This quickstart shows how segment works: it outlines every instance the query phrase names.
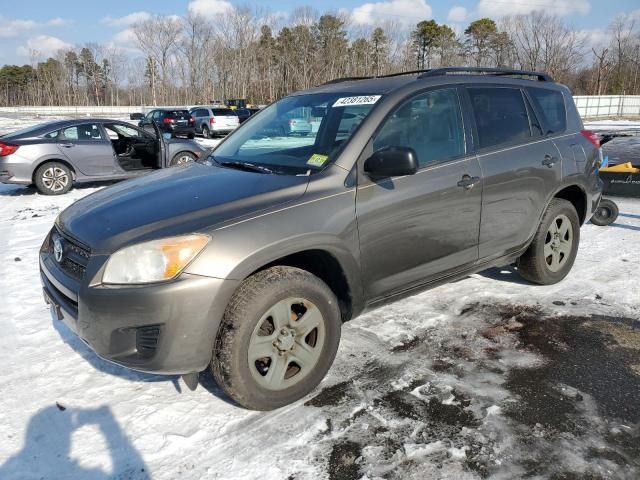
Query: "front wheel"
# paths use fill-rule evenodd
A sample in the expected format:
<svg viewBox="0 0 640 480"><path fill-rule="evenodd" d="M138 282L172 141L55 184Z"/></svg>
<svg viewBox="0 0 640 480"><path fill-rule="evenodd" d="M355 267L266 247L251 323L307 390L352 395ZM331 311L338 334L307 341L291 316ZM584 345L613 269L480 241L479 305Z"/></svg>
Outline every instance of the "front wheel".
<svg viewBox="0 0 640 480"><path fill-rule="evenodd" d="M554 198L549 205L538 227L537 231L531 244L525 253L518 259L518 270L522 277L534 283L545 285L555 284L565 278L573 266L579 245L580 231L580 222L574 206L566 200Z"/></svg>
<svg viewBox="0 0 640 480"><path fill-rule="evenodd" d="M175 166L182 165L196 161L197 157L193 153L189 152L181 152L174 156L169 166Z"/></svg>
<svg viewBox="0 0 640 480"><path fill-rule="evenodd" d="M610 200L606 199L602 199L599 204L597 209L591 219L591 223L598 226L607 226L615 222L618 216L619 212L618 207L616 203Z"/></svg>
<svg viewBox="0 0 640 480"><path fill-rule="evenodd" d="M321 280L307 271L291 267L277 266L259 272L243 281L229 303L217 335L211 365L213 375L218 384L235 402L246 408L258 410L271 410L292 403L312 391L324 377L333 362L338 348L342 321L336 297L329 287Z"/></svg>

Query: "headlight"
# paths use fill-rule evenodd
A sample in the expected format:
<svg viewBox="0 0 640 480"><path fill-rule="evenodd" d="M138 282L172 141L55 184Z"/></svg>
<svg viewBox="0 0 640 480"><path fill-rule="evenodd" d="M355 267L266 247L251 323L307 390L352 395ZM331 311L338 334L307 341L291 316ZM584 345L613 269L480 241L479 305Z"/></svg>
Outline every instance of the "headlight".
<svg viewBox="0 0 640 480"><path fill-rule="evenodd" d="M139 284L169 280L177 276L202 250L210 240L209 236L198 234L173 237L150 241L127 247L116 252L108 260L103 276L103 283L118 284Z"/></svg>

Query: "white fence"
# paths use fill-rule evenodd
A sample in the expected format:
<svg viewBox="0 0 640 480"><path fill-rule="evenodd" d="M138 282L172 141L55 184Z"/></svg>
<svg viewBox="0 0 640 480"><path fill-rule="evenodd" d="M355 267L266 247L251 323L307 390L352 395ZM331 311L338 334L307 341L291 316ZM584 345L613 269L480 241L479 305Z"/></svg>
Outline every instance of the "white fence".
<svg viewBox="0 0 640 480"><path fill-rule="evenodd" d="M585 118L595 119L600 118L625 117L640 117L640 96L636 95L632 96L616 95L604 95L602 96L574 96L575 103L581 116Z"/></svg>
<svg viewBox="0 0 640 480"><path fill-rule="evenodd" d="M579 112L582 117L591 119L621 117L640 117L640 96L627 96L604 95L600 96L575 96L574 99ZM60 107L55 106L43 107L26 107L0 107L0 113L12 113L42 115L116 115L121 116L136 112L141 112L145 113L155 107L149 106L82 106Z"/></svg>

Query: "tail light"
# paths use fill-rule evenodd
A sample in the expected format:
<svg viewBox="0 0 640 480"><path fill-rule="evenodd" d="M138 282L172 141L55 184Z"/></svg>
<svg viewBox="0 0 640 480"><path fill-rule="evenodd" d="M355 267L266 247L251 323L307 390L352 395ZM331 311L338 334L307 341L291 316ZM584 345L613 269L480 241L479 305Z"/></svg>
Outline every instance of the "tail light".
<svg viewBox="0 0 640 480"><path fill-rule="evenodd" d="M215 124L215 117L210 117L209 121L210 125L211 125Z"/></svg>
<svg viewBox="0 0 640 480"><path fill-rule="evenodd" d="M593 132L589 130L584 129L580 131L582 135L585 138L597 148L600 148L600 141L598 135Z"/></svg>
<svg viewBox="0 0 640 480"><path fill-rule="evenodd" d="M163 120L163 124L172 124L174 123L174 119L170 118L164 118Z"/></svg>
<svg viewBox="0 0 640 480"><path fill-rule="evenodd" d="M194 117L190 117L189 119L189 123L193 124L194 122L195 124L195 119Z"/></svg>
<svg viewBox="0 0 640 480"><path fill-rule="evenodd" d="M19 146L0 142L0 157L10 155L14 153L18 150Z"/></svg>

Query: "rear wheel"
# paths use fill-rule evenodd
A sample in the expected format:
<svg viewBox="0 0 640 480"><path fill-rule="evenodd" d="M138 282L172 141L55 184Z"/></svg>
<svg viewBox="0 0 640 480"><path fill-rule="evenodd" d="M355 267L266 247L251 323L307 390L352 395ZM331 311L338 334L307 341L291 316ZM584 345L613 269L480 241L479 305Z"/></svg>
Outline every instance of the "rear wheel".
<svg viewBox="0 0 640 480"><path fill-rule="evenodd" d="M189 152L181 152L174 156L169 166L175 166L187 164L196 161L197 157L193 153Z"/></svg>
<svg viewBox="0 0 640 480"><path fill-rule="evenodd" d="M574 206L568 201L555 198L551 202L543 216L533 240L526 252L518 259L518 271L526 279L537 284L548 285L559 282L569 273L575 260L579 244L580 230L580 222Z"/></svg>
<svg viewBox="0 0 640 480"><path fill-rule="evenodd" d="M324 282L307 271L295 268L279 266L259 272L244 281L234 295L227 308L216 339L211 367L212 372L219 386L236 402L246 408L261 410L271 410L294 402L313 390L325 375L334 360L339 344L341 325L341 318L336 297Z"/></svg>
<svg viewBox="0 0 640 480"><path fill-rule="evenodd" d="M212 136L208 126L207 125L203 125L202 128L202 133L204 138L212 138Z"/></svg>
<svg viewBox="0 0 640 480"><path fill-rule="evenodd" d="M598 226L607 226L615 222L618 216L619 212L618 207L616 203L610 200L606 199L602 199L599 204L598 208L591 219L591 223Z"/></svg>
<svg viewBox="0 0 640 480"><path fill-rule="evenodd" d="M40 166L36 171L34 178L35 184L40 193L47 195L60 195L66 193L71 189L73 179L71 171L66 165L58 162L49 162Z"/></svg>

